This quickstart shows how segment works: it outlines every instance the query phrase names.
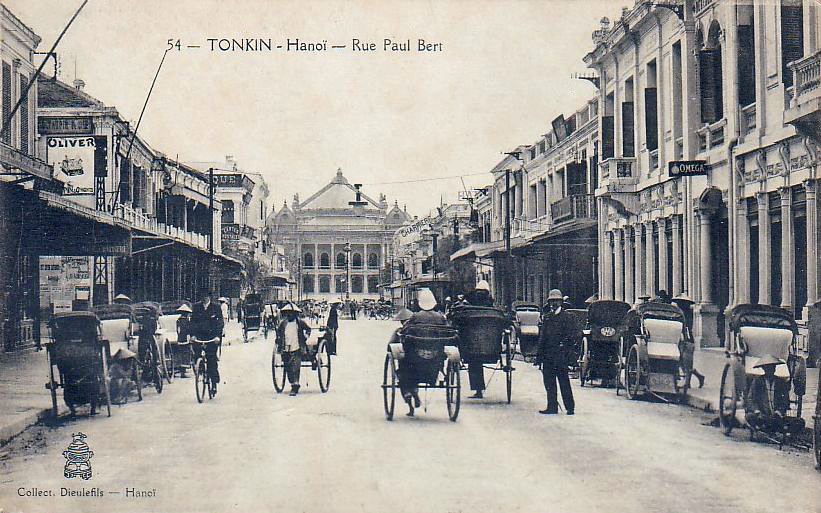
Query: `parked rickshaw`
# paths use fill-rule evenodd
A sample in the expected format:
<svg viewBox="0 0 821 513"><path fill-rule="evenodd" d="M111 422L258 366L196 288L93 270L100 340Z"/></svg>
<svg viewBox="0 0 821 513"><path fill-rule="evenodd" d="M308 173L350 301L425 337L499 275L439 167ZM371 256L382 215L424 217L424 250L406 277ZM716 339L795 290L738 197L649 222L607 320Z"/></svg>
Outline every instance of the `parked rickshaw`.
<svg viewBox="0 0 821 513"><path fill-rule="evenodd" d="M458 331L448 326L416 324L406 327L400 335L400 342L388 345L383 371L383 405L387 420L393 420L399 379L398 368L402 367L403 378L412 381L419 389L444 389L446 393L446 401L449 419L455 422L460 411L461 395L460 369L462 364L458 347L459 339Z"/></svg>
<svg viewBox="0 0 821 513"><path fill-rule="evenodd" d="M260 295L255 293L248 293L243 301L242 306L243 341L248 343L248 331L259 331L261 327L262 317L262 312L263 304Z"/></svg>
<svg viewBox="0 0 821 513"><path fill-rule="evenodd" d="M621 337L619 378L617 384L617 393L624 387L628 398L635 399L644 393L649 393L661 399L666 400L661 394L675 394L680 402L685 400L688 389L689 370L687 360L682 356L686 353L687 335L687 326L684 314L678 306L661 302L646 302L638 305L627 314L626 328Z"/></svg>
<svg viewBox="0 0 821 513"><path fill-rule="evenodd" d="M109 348L111 375L111 391L112 401L118 404L126 403L131 393L136 392L137 400L142 400L142 370L138 358L138 327L133 307L128 304L111 304L95 306L92 310L99 320L103 339L108 341Z"/></svg>
<svg viewBox="0 0 821 513"><path fill-rule="evenodd" d="M581 386L590 383L597 378L603 386L617 380L620 363L620 346L625 317L632 307L627 302L612 300L595 300L588 306L586 326L582 333L581 356L579 366L579 378Z"/></svg>
<svg viewBox="0 0 821 513"><path fill-rule="evenodd" d="M518 352L527 359L536 357L538 351L539 328L541 320L541 308L535 303L520 301L512 303L512 308L515 315L516 338L518 342Z"/></svg>
<svg viewBox="0 0 821 513"><path fill-rule="evenodd" d="M111 399L109 365L109 347L100 330L100 321L93 312L69 312L55 314L50 323L51 333L51 341L45 344L49 369L49 382L45 387L51 391L53 415L57 416L57 388L63 388L64 400L72 415L76 414L77 405L89 404L92 415L96 414L97 405L106 404L108 417L111 415Z"/></svg>
<svg viewBox="0 0 821 513"><path fill-rule="evenodd" d="M275 313L274 307L274 303L269 303L264 305L263 310L263 336L267 340L269 332L274 332L278 321L278 317Z"/></svg>
<svg viewBox="0 0 821 513"><path fill-rule="evenodd" d="M584 332L587 325L587 319L588 313L586 309L568 309L563 310L572 324L571 333L572 331L572 346L573 356L568 363L571 363L569 370L573 377L579 373L582 354L582 349L584 337Z"/></svg>
<svg viewBox="0 0 821 513"><path fill-rule="evenodd" d="M514 339L515 334L512 320L500 308L466 305L459 305L451 310L450 319L459 334L459 340L458 347L463 361L469 364L480 364L485 368L494 371L502 371L505 375L507 403L512 401L512 380L514 349Z"/></svg>
<svg viewBox="0 0 821 513"><path fill-rule="evenodd" d="M797 326L791 314L785 310L775 306L748 304L742 304L733 308L729 315L730 339L727 354L728 360L722 373L719 403L719 414L720 424L725 434L729 435L734 427L739 425L748 429L752 441L757 433L763 433L767 438L782 445L790 438L803 430L805 421L801 418L803 397L806 391L806 360L799 354L796 340ZM740 419L736 416L739 409L745 415Z"/></svg>
<svg viewBox="0 0 821 513"><path fill-rule="evenodd" d="M180 308L185 307L190 311L192 305L187 301L170 301L161 303L161 315L159 319L159 329L165 342L163 350L163 358L166 369L170 378L177 374L183 377L186 371L191 368L191 351L186 329L182 326L183 322Z"/></svg>
<svg viewBox="0 0 821 513"><path fill-rule="evenodd" d="M142 368L143 378L151 382L154 386L157 393L162 393L164 380L167 373L164 364L163 351L160 346L161 340L158 332L159 320L161 313L161 306L157 303L146 301L134 305L135 316L139 325L138 334L139 339L138 348L138 353Z"/></svg>
<svg viewBox="0 0 821 513"><path fill-rule="evenodd" d="M319 386L322 393L326 393L330 389L331 371L331 357L328 336L330 335L325 326L321 326L316 330L312 329L307 342L307 351L301 355L301 368L309 367L317 373ZM282 393L286 383L286 370L282 355L283 348L277 342L274 346L272 358L272 375L274 387L277 393Z"/></svg>

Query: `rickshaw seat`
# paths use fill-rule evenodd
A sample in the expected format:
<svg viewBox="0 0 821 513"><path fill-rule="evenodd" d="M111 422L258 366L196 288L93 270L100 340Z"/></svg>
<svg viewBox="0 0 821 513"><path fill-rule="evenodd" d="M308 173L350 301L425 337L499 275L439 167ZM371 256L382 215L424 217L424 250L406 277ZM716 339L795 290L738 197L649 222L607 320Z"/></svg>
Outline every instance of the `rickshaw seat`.
<svg viewBox="0 0 821 513"><path fill-rule="evenodd" d="M748 326L742 326L739 330L739 335L747 347L746 358L752 357L759 358L767 355L771 355L786 361L788 356L793 337L793 333L791 330L779 328L771 328Z"/></svg>
<svg viewBox="0 0 821 513"><path fill-rule="evenodd" d="M652 342L647 342L647 352L649 357L655 359L671 360L678 361L680 358L680 353L678 346L670 343Z"/></svg>
<svg viewBox="0 0 821 513"><path fill-rule="evenodd" d="M644 321L644 327L649 336L647 344L647 352L649 357L654 359L673 360L677 361L681 358L678 344L681 340L683 327L682 323L677 321L660 319L646 318Z"/></svg>
<svg viewBox="0 0 821 513"><path fill-rule="evenodd" d="M110 319L108 320L102 320L101 323L102 338L107 340L113 343L127 341L129 335L128 330L130 322L129 319Z"/></svg>
<svg viewBox="0 0 821 513"><path fill-rule="evenodd" d="M180 318L180 314L169 314L167 315L162 315L159 320L159 328L164 331L171 333L176 333L176 328L178 319Z"/></svg>

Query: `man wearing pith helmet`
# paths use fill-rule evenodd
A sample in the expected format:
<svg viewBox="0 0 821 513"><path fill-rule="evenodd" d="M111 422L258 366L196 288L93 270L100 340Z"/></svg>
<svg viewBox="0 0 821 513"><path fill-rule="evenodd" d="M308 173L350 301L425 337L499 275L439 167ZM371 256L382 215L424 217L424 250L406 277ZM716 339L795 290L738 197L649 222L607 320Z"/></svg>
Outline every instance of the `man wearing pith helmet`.
<svg viewBox="0 0 821 513"><path fill-rule="evenodd" d="M573 321L564 310L563 305L564 297L559 289L554 289L549 292L547 303L543 308L543 313L539 336L539 360L542 366L543 381L547 396L547 407L539 412L543 414L558 414L557 381L560 388L565 409L568 415L574 415L575 404L568 374L568 356L572 347L573 327Z"/></svg>

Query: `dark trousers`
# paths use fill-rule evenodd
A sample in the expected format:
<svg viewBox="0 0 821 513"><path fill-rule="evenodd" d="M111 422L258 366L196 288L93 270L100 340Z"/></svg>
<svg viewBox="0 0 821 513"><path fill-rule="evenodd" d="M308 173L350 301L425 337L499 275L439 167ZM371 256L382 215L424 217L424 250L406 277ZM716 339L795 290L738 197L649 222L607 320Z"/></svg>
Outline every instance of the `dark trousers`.
<svg viewBox="0 0 821 513"><path fill-rule="evenodd" d="M218 343L212 343L205 344L197 343L192 343L191 346L194 353L195 361L204 350L204 351L207 364L209 380L215 385L219 383L220 379L218 368L218 358L217 354L218 348Z"/></svg>
<svg viewBox="0 0 821 513"><path fill-rule="evenodd" d="M405 361L406 362L400 362L397 371L397 375L399 382L400 391L404 399L405 398L418 392L418 385L415 378L416 378L414 370L412 366L409 362Z"/></svg>
<svg viewBox="0 0 821 513"><path fill-rule="evenodd" d="M484 369L482 363L476 362L468 363L468 376L471 390L477 391L484 391L486 387L484 376Z"/></svg>
<svg viewBox="0 0 821 513"><path fill-rule="evenodd" d="M547 395L547 409L553 411L558 411L557 390L557 382L560 389L565 410L569 412L574 410L575 405L569 378L567 367L552 360L545 360L542 365L543 382Z"/></svg>
<svg viewBox="0 0 821 513"><path fill-rule="evenodd" d="M301 365L301 355L300 351L296 351L292 352L283 352L282 354L283 362L290 385L299 385Z"/></svg>

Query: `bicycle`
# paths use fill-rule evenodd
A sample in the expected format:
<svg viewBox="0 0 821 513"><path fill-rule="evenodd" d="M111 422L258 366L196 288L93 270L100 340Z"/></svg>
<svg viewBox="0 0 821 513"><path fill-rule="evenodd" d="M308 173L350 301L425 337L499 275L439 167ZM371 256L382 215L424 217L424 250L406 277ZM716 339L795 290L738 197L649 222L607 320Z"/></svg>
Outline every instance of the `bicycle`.
<svg viewBox="0 0 821 513"><path fill-rule="evenodd" d="M207 359L204 353L206 344L215 343L220 344L220 337L215 337L211 339L201 341L192 336L192 343L200 344L199 354L194 355L195 362L193 366L195 379L195 390L198 403L204 402L206 392L210 400L215 396L214 388L214 384L212 384L210 379Z"/></svg>

